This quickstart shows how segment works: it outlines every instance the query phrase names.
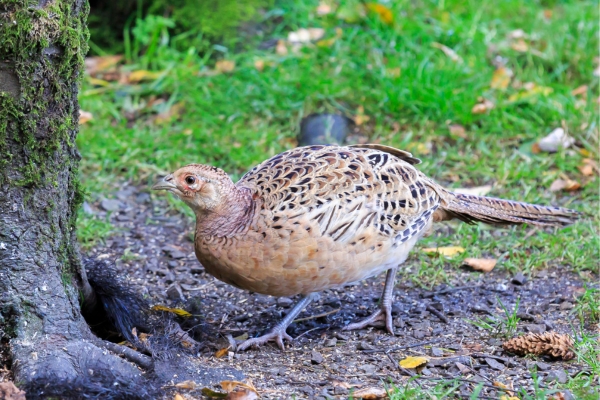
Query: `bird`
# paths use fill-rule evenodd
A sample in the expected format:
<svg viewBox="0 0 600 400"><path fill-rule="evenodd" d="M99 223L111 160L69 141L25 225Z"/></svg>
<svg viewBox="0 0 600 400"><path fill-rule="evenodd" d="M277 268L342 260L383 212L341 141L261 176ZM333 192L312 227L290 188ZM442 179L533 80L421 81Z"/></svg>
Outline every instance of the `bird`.
<svg viewBox="0 0 600 400"><path fill-rule="evenodd" d="M166 176L153 186L153 190L165 190L174 194L192 209L196 217L194 248L198 260L209 274L233 286L253 292L275 296L303 295L289 313L266 334L245 340L237 348L238 352L273 340L284 351L284 340L292 341L286 330L293 320L321 291L360 281L386 271L385 284L378 309L364 320L346 325L345 330L361 329L383 321L388 332L393 335L392 304L396 273L420 238L430 233L434 222L456 219L469 223L481 222L494 225L528 224L540 226L565 226L574 223L581 216L578 211L468 194L455 193L436 183L416 167L421 161L408 152L380 144L342 145L317 145L293 148L274 156L252 168L236 184L223 170L213 166L198 164L187 165Z"/></svg>

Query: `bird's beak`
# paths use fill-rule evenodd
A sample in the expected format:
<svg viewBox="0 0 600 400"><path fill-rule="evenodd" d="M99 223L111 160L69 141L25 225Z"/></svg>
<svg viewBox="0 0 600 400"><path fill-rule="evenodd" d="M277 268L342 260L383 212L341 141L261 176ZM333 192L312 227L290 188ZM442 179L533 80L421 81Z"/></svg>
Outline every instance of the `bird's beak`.
<svg viewBox="0 0 600 400"><path fill-rule="evenodd" d="M169 174L159 181L154 185L152 186L152 190L163 190L172 191L177 190L177 187L174 182L174 178L172 174Z"/></svg>

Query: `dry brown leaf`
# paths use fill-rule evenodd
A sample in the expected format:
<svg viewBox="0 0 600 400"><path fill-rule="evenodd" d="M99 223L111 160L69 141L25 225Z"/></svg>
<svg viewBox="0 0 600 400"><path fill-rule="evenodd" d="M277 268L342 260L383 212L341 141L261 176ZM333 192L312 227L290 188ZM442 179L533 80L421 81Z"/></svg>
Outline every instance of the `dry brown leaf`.
<svg viewBox="0 0 600 400"><path fill-rule="evenodd" d="M167 110L160 113L156 115L154 119L154 123L159 124L163 124L169 122L173 119L177 118L182 114L184 107L183 102L179 102L170 106Z"/></svg>
<svg viewBox="0 0 600 400"><path fill-rule="evenodd" d="M247 388L238 388L234 390L230 392L229 392L225 398L227 400L253 400L258 399L258 394L255 392Z"/></svg>
<svg viewBox="0 0 600 400"><path fill-rule="evenodd" d="M483 114L489 111L494 108L494 103L487 99L482 97L479 97L477 105L476 103L472 109L472 113L475 114Z"/></svg>
<svg viewBox="0 0 600 400"><path fill-rule="evenodd" d="M431 45L435 48L439 49L448 57L453 61L456 62L460 63L463 61L461 57L452 49L442 44L435 42L434 41Z"/></svg>
<svg viewBox="0 0 600 400"><path fill-rule="evenodd" d="M413 369L418 367L427 363L428 359L425 357L419 357L409 356L399 362L399 365L404 368Z"/></svg>
<svg viewBox="0 0 600 400"><path fill-rule="evenodd" d="M221 358L225 356L228 352L230 348L230 346L225 348L219 349L219 350L215 352L214 356L217 358Z"/></svg>
<svg viewBox="0 0 600 400"><path fill-rule="evenodd" d="M572 90L571 93L574 96L584 95L584 97L587 97L588 87L587 85L582 85Z"/></svg>
<svg viewBox="0 0 600 400"><path fill-rule="evenodd" d="M175 384L175 387L182 390L193 390L196 388L196 384L194 381L190 380L186 380L179 383Z"/></svg>
<svg viewBox="0 0 600 400"><path fill-rule="evenodd" d="M460 188L452 189L453 192L457 193L470 195L483 196L487 194L492 190L492 186L490 185L484 185L486 186L482 186L470 188Z"/></svg>
<svg viewBox="0 0 600 400"><path fill-rule="evenodd" d="M394 21L394 17L392 12L389 8L382 4L376 3L367 3L366 6L367 10L374 13L378 15L379 19L384 23L388 25L392 25Z"/></svg>
<svg viewBox="0 0 600 400"><path fill-rule="evenodd" d="M178 393L175 393L174 398L174 400L185 400L183 396Z"/></svg>
<svg viewBox="0 0 600 400"><path fill-rule="evenodd" d="M558 127L545 137L538 141L537 143L540 150L546 152L556 152L560 148L567 148L575 143L575 139L569 136L562 127Z"/></svg>
<svg viewBox="0 0 600 400"><path fill-rule="evenodd" d="M322 16L331 14L335 11L334 10L333 6L327 2L325 2L321 1L317 7L316 10L317 15Z"/></svg>
<svg viewBox="0 0 600 400"><path fill-rule="evenodd" d="M279 40L276 46L276 53L279 55L286 55L288 54L288 50L284 40Z"/></svg>
<svg viewBox="0 0 600 400"><path fill-rule="evenodd" d="M568 179L558 179L553 182L550 187L550 191L552 192L563 191L575 191L580 189L582 185L578 182L567 178Z"/></svg>
<svg viewBox="0 0 600 400"><path fill-rule="evenodd" d="M12 381L8 381L6 382L0 382L0 398L4 400L26 400L26 395L24 391L16 387Z"/></svg>
<svg viewBox="0 0 600 400"><path fill-rule="evenodd" d="M456 255L464 252L465 250L464 248L457 246L450 246L448 247L427 248L423 248L422 251L428 254L441 254L447 257L452 257Z"/></svg>
<svg viewBox="0 0 600 400"><path fill-rule="evenodd" d="M396 78L401 76L401 69L400 67L397 67L393 68L386 68L386 75L393 78Z"/></svg>
<svg viewBox="0 0 600 400"><path fill-rule="evenodd" d="M84 111L80 109L79 112L79 125L82 125L92 120L93 120L93 116L90 112Z"/></svg>
<svg viewBox="0 0 600 400"><path fill-rule="evenodd" d="M154 80L158 78L162 73L163 72L159 72L144 70L139 70L137 71L132 71L127 77L127 81L130 83L138 83L144 81Z"/></svg>
<svg viewBox="0 0 600 400"><path fill-rule="evenodd" d="M230 392L234 390L238 387L247 389L252 391L256 393L258 393L251 381L246 382L234 381L221 381L220 385L225 391Z"/></svg>
<svg viewBox="0 0 600 400"><path fill-rule="evenodd" d="M550 20L552 18L553 12L551 9L546 9L543 11L543 15L545 19Z"/></svg>
<svg viewBox="0 0 600 400"><path fill-rule="evenodd" d="M582 159L583 165L578 166L578 168L583 175L586 176L591 176L595 174L593 173L600 174L600 169L597 163L593 160L589 158Z"/></svg>
<svg viewBox="0 0 600 400"><path fill-rule="evenodd" d="M236 65L234 61L230 60L218 60L215 64L215 70L221 73L229 73L234 71Z"/></svg>
<svg viewBox="0 0 600 400"><path fill-rule="evenodd" d="M449 130L452 135L465 139L469 136L466 135L466 130L462 125L458 124L452 124L448 125Z"/></svg>
<svg viewBox="0 0 600 400"><path fill-rule="evenodd" d="M123 59L123 55L112 55L108 56L103 56L87 57L84 62L85 66L85 70L88 75L93 76L99 73L107 71L115 68L119 62Z"/></svg>
<svg viewBox="0 0 600 400"><path fill-rule="evenodd" d="M497 263L497 259L486 259L470 258L466 258L463 262L463 264L477 271L487 272L491 272L494 268Z"/></svg>
<svg viewBox="0 0 600 400"><path fill-rule="evenodd" d="M505 90L509 85L513 76L512 70L506 67L502 66L494 71L490 85L491 88L494 89Z"/></svg>
<svg viewBox="0 0 600 400"><path fill-rule="evenodd" d="M370 117L364 114L364 107L362 106L358 106L356 115L355 115L354 119L355 123L358 127L362 125L370 120Z"/></svg>
<svg viewBox="0 0 600 400"><path fill-rule="evenodd" d="M265 61L260 59L258 59L254 61L254 66L257 71L262 72L264 69L265 65Z"/></svg>
<svg viewBox="0 0 600 400"><path fill-rule="evenodd" d="M510 47L514 50L518 52L526 52L530 49L528 45L523 38L519 38L511 43Z"/></svg>
<svg viewBox="0 0 600 400"><path fill-rule="evenodd" d="M389 397L385 389L376 387L368 387L352 392L352 398L358 398L366 400L375 400Z"/></svg>

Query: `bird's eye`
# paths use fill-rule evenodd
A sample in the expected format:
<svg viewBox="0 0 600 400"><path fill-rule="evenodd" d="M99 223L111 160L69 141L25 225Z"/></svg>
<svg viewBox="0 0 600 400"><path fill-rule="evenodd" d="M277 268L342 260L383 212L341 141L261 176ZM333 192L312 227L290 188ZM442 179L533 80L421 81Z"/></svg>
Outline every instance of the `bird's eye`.
<svg viewBox="0 0 600 400"><path fill-rule="evenodd" d="M193 185L196 181L195 177L191 176L187 176L185 179L185 182L189 185Z"/></svg>

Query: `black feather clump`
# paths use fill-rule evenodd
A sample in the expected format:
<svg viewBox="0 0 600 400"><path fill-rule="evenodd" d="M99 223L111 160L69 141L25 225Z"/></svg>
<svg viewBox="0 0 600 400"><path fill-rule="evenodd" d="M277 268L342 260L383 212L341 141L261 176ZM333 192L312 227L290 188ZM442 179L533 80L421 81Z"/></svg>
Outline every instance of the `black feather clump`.
<svg viewBox="0 0 600 400"><path fill-rule="evenodd" d="M113 263L108 260L89 259L84 259L84 265L89 283L95 295L90 299L86 299L83 309L83 314L95 334L104 339L111 340L118 340L119 335L130 342L135 343L137 339L132 332L135 327L139 331L148 331L148 313L149 305L118 272Z"/></svg>

